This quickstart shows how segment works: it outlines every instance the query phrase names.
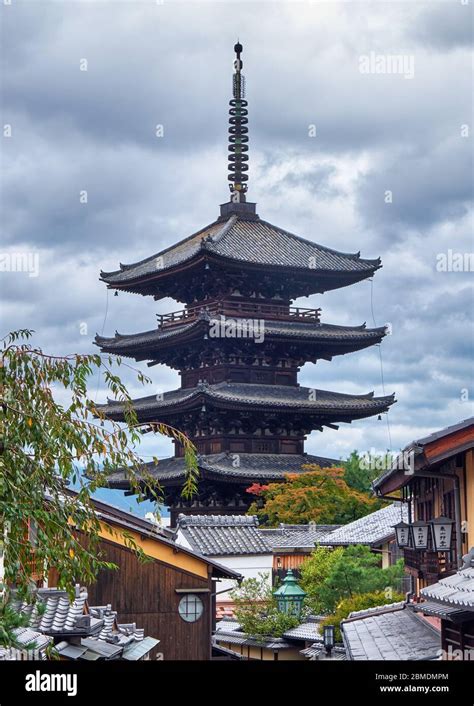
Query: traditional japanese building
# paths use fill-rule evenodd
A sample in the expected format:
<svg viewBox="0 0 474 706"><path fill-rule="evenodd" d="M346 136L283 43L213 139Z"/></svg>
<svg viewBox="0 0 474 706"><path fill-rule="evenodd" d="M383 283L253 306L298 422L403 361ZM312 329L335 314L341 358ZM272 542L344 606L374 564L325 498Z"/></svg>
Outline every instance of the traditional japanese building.
<svg viewBox="0 0 474 706"><path fill-rule="evenodd" d="M189 503L180 497L185 468L183 449L176 443L174 457L147 466L165 491L167 503L171 506L173 525L178 513L236 514L245 512L251 499L245 491L252 482L280 481L286 472L301 472L303 464L333 465L334 460L304 454L304 440L309 433L385 412L394 401L394 396L374 397L374 393L351 395L301 387L296 377L303 364L353 352L380 343L385 334L385 327L341 326L321 322L320 309L296 308L292 303L299 298L347 286L371 277L381 265L380 259L362 259L359 253L342 253L298 236L265 221L257 213L256 204L247 200L248 162L248 112L242 72L242 45L236 44L229 126L229 172L230 200L222 205L216 220L180 242L144 260L101 275L108 288L161 299L169 296L184 305L181 310L158 316L158 325L149 331L106 338L98 335L95 342L103 351L154 364L166 364L180 373L180 389L134 400L140 422L163 421L185 432L197 446L200 471L199 496ZM114 420L123 420L123 404L109 401L104 411ZM109 479L112 487L127 488L126 474L118 472Z"/></svg>

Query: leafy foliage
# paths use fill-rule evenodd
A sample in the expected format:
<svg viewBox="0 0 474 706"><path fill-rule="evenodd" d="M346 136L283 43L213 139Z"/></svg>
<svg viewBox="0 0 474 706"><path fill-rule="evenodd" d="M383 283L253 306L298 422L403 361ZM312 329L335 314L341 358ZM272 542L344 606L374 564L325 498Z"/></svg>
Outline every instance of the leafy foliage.
<svg viewBox="0 0 474 706"><path fill-rule="evenodd" d="M154 479L148 475L134 449L144 428L139 423L126 387L113 369L114 363L111 357L75 354L63 357L47 355L27 342L33 331L21 330L9 334L4 340L0 364L0 445L0 548L4 551L5 587L14 586L26 595L34 573L54 567L57 572L59 586L73 591L74 582L91 583L101 568L114 568L99 555L99 522L94 511L92 496L98 488L105 485L108 475L119 467L124 471L132 489L142 501L146 496L159 501L160 491ZM87 382L97 371L101 373L108 389L124 406L124 425L109 421L88 394ZM166 425L150 422L145 429L172 437L184 446L187 466L187 477L182 493L190 498L196 490L197 464L194 446L182 433ZM67 491L67 484L80 481L80 490L74 494ZM144 384L150 380L137 371L137 379ZM137 551L132 538L128 536L127 545ZM80 539L77 529L85 533L86 541ZM119 357L115 364L122 365Z"/></svg>
<svg viewBox="0 0 474 706"><path fill-rule="evenodd" d="M15 636L15 628L26 627L29 625L29 617L26 615L17 611L7 602L2 602L0 605L0 645L9 648L34 649L36 643L31 643L27 645L19 643Z"/></svg>
<svg viewBox="0 0 474 706"><path fill-rule="evenodd" d="M281 637L283 633L299 624L299 620L294 616L280 612L267 577L263 574L259 574L258 578L245 579L240 586L232 591L231 595L235 605L234 613L241 626L242 631L258 639L262 639L266 637Z"/></svg>
<svg viewBox="0 0 474 706"><path fill-rule="evenodd" d="M363 610L393 602L401 601L405 598L403 594L384 591L375 591L367 593L354 595L350 598L345 598L338 604L334 614L326 617L321 623L321 633L325 625L335 625L335 637L336 641L341 642L342 638L340 627L341 621L347 618L351 612Z"/></svg>
<svg viewBox="0 0 474 706"><path fill-rule="evenodd" d="M341 547L333 550L328 547L318 547L308 559L304 561L300 567L301 577L300 585L307 592L306 601L315 614L323 614L329 611L323 599L328 578L332 573L333 568L343 555L345 550Z"/></svg>
<svg viewBox="0 0 474 706"><path fill-rule="evenodd" d="M254 483L250 490L259 499L249 508L249 514L257 514L261 523L270 526L275 526L282 522L293 524L312 523L325 524L345 524L366 515L379 507L376 500L349 486L345 479L345 468L321 468L315 465L304 466L307 471L300 474L286 474L286 482L262 486Z"/></svg>
<svg viewBox="0 0 474 706"><path fill-rule="evenodd" d="M301 585L307 593L306 601L313 611L320 614L333 613L336 608L342 600L353 597L358 594L369 593L376 591L386 591L386 600L394 590L399 590L404 572L402 559L392 566L381 569L379 556L371 552L369 547L360 545L343 548L339 548L333 551L326 548L318 547L308 559L301 565Z"/></svg>
<svg viewBox="0 0 474 706"><path fill-rule="evenodd" d="M390 454L380 455L366 454L360 455L357 450L353 450L347 460L341 462L345 470L344 474L344 478L348 486L360 492L370 495L372 492L372 483L386 468L391 458ZM374 509L378 509L383 506L383 500L376 500Z"/></svg>

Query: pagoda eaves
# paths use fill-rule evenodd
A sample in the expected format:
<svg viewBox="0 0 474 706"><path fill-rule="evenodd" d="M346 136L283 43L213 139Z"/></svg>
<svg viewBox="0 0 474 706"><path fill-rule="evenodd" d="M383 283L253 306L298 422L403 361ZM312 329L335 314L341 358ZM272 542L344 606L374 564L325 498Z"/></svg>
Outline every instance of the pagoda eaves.
<svg viewBox="0 0 474 706"><path fill-rule="evenodd" d="M109 288L153 296L157 299L171 297L181 302L190 303L236 289L242 295L251 296L256 294L270 297L279 296L284 299L293 299L347 286L372 276L381 266L380 258L369 260L361 258L359 253L343 253L302 238L258 218L250 218L241 212L229 215L223 223L220 219L176 244L142 261L124 266L114 272L101 272L101 278ZM234 204L227 204L232 211Z"/></svg>
<svg viewBox="0 0 474 706"><path fill-rule="evenodd" d="M213 330L221 324L221 318L201 310L194 318L183 316L183 324L173 320L152 330L136 334L122 335L117 333L111 338L96 336L95 343L104 352L132 358L137 361L148 360L150 365L162 363L176 369L188 366L197 368L209 358L209 346L207 342ZM381 342L386 333L386 327L366 328L365 324L358 326L343 326L299 321L295 315L293 321L262 319L262 336L264 340L261 349L265 356L273 361L294 358L299 366L307 362L315 362L319 359L330 360L335 356L357 351ZM223 356L248 355L255 343L251 337L230 337L220 341ZM236 317L231 320L243 329L248 319Z"/></svg>

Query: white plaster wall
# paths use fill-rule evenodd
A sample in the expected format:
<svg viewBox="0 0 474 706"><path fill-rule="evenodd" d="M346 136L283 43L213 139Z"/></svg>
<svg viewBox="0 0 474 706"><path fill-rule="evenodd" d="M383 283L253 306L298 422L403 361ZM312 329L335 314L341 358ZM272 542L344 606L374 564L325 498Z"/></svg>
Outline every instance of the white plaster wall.
<svg viewBox="0 0 474 706"><path fill-rule="evenodd" d="M245 578L257 578L259 574L264 574L267 578L269 585L271 585L272 579L273 554L266 554L264 555L249 555L227 556L216 555L209 558L239 573ZM228 592L238 585L235 581L222 579L216 583L216 591L220 593L216 597L217 602L227 601L232 600ZM193 548L180 530L178 530L176 540L181 545L192 550ZM221 594L220 591L226 591Z"/></svg>
<svg viewBox="0 0 474 706"><path fill-rule="evenodd" d="M241 574L245 579L250 578L257 578L259 574L264 574L267 578L268 583L271 587L273 558L271 553L266 555L251 555L229 556L217 556L211 557L216 561L225 566ZM216 585L216 590L219 592L228 589L230 590L237 585L235 581L221 579ZM217 602L231 600L229 592L219 593L216 598Z"/></svg>

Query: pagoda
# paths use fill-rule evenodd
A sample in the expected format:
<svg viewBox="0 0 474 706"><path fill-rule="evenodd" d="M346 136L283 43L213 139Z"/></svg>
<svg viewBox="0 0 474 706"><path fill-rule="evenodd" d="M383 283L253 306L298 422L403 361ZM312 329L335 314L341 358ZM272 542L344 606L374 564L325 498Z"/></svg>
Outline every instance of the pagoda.
<svg viewBox="0 0 474 706"><path fill-rule="evenodd" d="M304 464L333 465L337 461L304 453L304 440L310 432L387 412L395 396L375 397L373 393L352 395L301 387L296 378L303 364L353 352L380 343L386 332L385 327L341 326L320 322L321 310L292 306L295 299L351 285L372 276L381 266L380 259L362 259L359 253L344 254L293 234L258 217L255 203L247 201L248 163L248 113L241 56L242 46L236 43L232 95L229 113L229 172L230 200L220 206L220 214L212 223L170 247L139 262L123 265L115 272L101 272L101 278L110 289L150 296L158 300L169 296L184 305L181 310L159 315L156 328L137 334L117 334L111 338L96 336L95 342L102 351L156 364L164 364L178 371L182 382L179 389L133 400L140 422L163 422L183 431L194 443L198 452L199 478L198 495L189 502L180 495L186 469L183 448L175 441L175 456L145 465L161 487L171 511L171 524L175 525L178 513L244 514L253 498L245 491L251 484L284 480L284 474L302 472ZM123 422L123 403L110 401L103 408L109 418ZM129 489L125 473L118 471L109 478L110 487Z"/></svg>

